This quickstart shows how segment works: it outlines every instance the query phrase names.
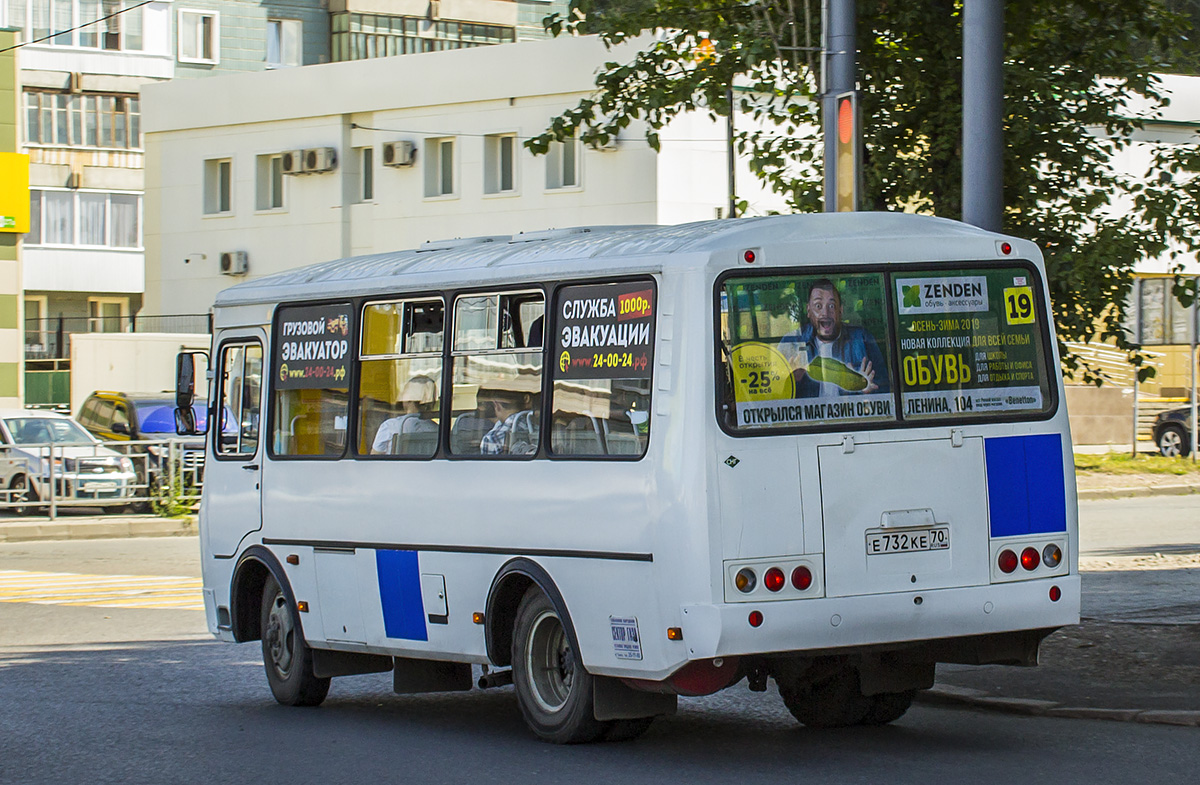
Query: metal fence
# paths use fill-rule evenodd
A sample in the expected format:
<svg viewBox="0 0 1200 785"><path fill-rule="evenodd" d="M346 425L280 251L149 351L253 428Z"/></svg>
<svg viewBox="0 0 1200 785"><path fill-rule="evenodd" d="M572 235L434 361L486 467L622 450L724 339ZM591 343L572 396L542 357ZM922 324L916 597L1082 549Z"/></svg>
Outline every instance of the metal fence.
<svg viewBox="0 0 1200 785"><path fill-rule="evenodd" d="M146 332L169 333L211 333L211 314L181 314L177 315L74 317L33 318L25 320L25 356L27 360L40 360L63 359L70 357L70 336L79 333L133 333Z"/></svg>
<svg viewBox="0 0 1200 785"><path fill-rule="evenodd" d="M6 445L0 453L0 510L10 514L47 516L54 520L62 508L91 507L107 512L155 512L165 514L186 512L198 505L203 480L204 453L201 447L176 439L88 444L39 443Z"/></svg>

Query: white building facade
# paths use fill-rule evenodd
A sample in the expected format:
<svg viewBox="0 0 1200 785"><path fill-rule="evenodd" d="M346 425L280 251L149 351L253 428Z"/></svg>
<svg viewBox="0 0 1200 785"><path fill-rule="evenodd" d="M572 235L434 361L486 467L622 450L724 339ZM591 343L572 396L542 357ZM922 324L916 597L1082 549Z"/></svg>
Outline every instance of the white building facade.
<svg viewBox="0 0 1200 785"><path fill-rule="evenodd" d="M545 131L553 117L591 93L595 71L606 61L633 53L608 51L595 38L562 39L368 60L154 86L145 90L146 198L146 307L150 313L193 313L207 311L218 291L245 276L255 277L334 258L417 246L424 241L585 225L675 223L720 217L728 204L725 125L697 111L663 128L661 152L648 147L642 126L632 125L610 149L596 150L575 142L553 145L548 155L533 157L522 142ZM782 199L761 189L744 160L738 162L738 197L749 201L753 215L785 208Z"/></svg>

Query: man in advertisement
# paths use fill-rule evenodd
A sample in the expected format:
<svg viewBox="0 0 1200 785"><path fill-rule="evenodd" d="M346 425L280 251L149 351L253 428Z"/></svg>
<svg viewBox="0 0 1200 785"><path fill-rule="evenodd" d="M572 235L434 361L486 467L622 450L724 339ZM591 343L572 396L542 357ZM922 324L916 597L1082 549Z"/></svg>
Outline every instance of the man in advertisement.
<svg viewBox="0 0 1200 785"><path fill-rule="evenodd" d="M820 278L810 284L805 302L806 324L784 335L778 343L779 350L788 360L791 367L797 397L827 397L890 392L890 383L886 361L874 337L862 327L844 323L841 294L832 279Z"/></svg>

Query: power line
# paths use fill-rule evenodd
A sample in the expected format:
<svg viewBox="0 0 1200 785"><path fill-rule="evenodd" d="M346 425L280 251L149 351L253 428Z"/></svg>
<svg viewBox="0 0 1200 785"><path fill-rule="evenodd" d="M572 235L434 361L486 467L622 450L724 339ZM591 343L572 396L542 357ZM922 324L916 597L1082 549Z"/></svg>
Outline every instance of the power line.
<svg viewBox="0 0 1200 785"><path fill-rule="evenodd" d="M127 8L122 9L103 17L65 30L58 31L34 40L23 42L17 44L0 50L0 54L30 45L40 43L99 23L108 20L156 1L157 0L143 0L143 1Z"/></svg>

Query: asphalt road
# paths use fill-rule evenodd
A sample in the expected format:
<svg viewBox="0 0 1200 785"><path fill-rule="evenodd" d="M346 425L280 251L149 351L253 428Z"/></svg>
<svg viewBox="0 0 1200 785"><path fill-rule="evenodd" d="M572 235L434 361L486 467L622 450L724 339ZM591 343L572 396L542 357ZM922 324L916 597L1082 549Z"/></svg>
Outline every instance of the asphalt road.
<svg viewBox="0 0 1200 785"><path fill-rule="evenodd" d="M589 783L891 782L1064 783L1126 781L1193 782L1200 763L1200 730L1193 728L1024 717L919 705L891 727L819 731L802 728L793 721L772 687L766 694L750 694L743 685L708 698L683 700L678 716L661 719L638 742L565 748L539 743L524 729L510 688L449 695L393 696L387 674L336 679L330 697L320 709L286 709L274 703L266 686L257 644L224 645L207 638L200 611L52 606L0 601L0 783L386 782ZM0 570L180 576L198 576L195 538L0 545ZM1081 544L1084 553L1132 553L1157 546L1199 549L1200 500L1161 498L1084 503ZM1098 611L1126 598L1143 596L1163 605L1177 601L1187 586L1154 584L1152 571L1122 573Z"/></svg>

